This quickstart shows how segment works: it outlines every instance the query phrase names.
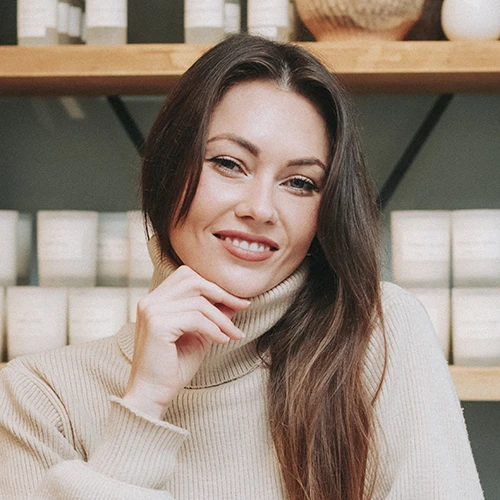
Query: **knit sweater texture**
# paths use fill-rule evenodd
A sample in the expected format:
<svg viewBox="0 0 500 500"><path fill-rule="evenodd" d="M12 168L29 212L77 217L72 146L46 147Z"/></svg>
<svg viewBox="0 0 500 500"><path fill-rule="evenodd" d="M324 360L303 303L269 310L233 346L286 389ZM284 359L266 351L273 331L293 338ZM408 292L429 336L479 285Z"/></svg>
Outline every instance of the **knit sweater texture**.
<svg viewBox="0 0 500 500"><path fill-rule="evenodd" d="M247 334L243 340L212 347L195 377L178 395L161 421L149 417L127 405L122 399L130 372L134 341L134 324L127 324L115 336L102 340L19 358L9 363L0 373L0 499L72 500L76 499L115 500L284 500L286 496L270 433L266 405L267 368L257 353L256 340L285 314L306 277L308 267L304 265L277 287L253 299L249 308L232 319ZM381 391L375 406L377 423L378 473L374 499L478 500L483 498L460 406L448 369L429 319L422 306L409 294L393 284L383 284L383 307L385 315L388 365ZM365 359L365 380L370 393L377 389L383 369L384 341L381 331L374 331ZM175 268L161 257L155 242L149 246L155 269L151 287L155 289ZM367 466L369 477L375 466L372 459Z"/></svg>

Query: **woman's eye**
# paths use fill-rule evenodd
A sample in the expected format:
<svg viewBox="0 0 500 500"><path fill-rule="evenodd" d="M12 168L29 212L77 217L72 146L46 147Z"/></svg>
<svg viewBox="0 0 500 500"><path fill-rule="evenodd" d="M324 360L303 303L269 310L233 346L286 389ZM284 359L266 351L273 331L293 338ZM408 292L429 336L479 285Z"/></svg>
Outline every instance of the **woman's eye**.
<svg viewBox="0 0 500 500"><path fill-rule="evenodd" d="M208 160L208 161L215 165L220 170L233 172L241 169L240 165L232 159L225 157L215 157Z"/></svg>
<svg viewBox="0 0 500 500"><path fill-rule="evenodd" d="M294 190L299 191L305 193L315 192L319 192L319 188L317 186L314 182L307 178L301 177L294 177L287 181L288 186Z"/></svg>

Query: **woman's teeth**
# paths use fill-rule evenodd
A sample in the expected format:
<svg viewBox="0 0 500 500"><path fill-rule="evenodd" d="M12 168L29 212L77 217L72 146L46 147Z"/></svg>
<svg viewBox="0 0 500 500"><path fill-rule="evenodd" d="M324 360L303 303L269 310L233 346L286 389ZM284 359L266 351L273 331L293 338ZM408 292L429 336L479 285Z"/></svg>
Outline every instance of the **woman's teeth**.
<svg viewBox="0 0 500 500"><path fill-rule="evenodd" d="M261 252L270 251L270 247L256 242L249 242L245 240L241 240L234 238L234 239L227 237L222 237L222 239L233 245L242 249L257 252Z"/></svg>

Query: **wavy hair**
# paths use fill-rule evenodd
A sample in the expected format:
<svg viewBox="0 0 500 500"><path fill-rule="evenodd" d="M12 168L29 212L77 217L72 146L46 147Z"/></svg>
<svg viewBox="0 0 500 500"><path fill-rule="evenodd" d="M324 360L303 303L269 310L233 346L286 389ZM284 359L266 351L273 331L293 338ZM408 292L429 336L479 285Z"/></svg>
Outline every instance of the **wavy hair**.
<svg viewBox="0 0 500 500"><path fill-rule="evenodd" d="M379 280L379 251L377 211L373 187L367 173L355 122L355 114L346 92L336 78L310 53L296 45L279 43L247 35L235 35L214 46L187 70L163 107L147 139L142 168L143 211L147 223L158 236L162 252L178 262L169 239L169 229L186 217L197 189L203 161L209 123L213 111L229 88L243 81L262 80L271 81L306 98L315 105L325 120L329 139L329 157L317 222L317 233L310 250L310 273L297 298L281 321L261 338L259 347L268 353L270 362L268 396L270 426L288 497L292 500L360 500L371 497L374 483L367 470L374 439L373 397L363 383L364 360L372 331L383 324Z"/></svg>

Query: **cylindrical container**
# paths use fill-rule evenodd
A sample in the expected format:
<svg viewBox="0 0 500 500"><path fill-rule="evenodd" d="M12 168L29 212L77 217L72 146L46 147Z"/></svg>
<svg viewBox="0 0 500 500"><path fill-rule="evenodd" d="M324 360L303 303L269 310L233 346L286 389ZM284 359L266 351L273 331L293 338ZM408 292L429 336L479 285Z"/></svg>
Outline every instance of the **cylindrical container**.
<svg viewBox="0 0 500 500"><path fill-rule="evenodd" d="M443 353L448 361L449 360L450 346L451 301L449 288L407 288L407 290L415 296L422 304L426 310L432 323Z"/></svg>
<svg viewBox="0 0 500 500"><path fill-rule="evenodd" d="M31 259L33 239L33 218L31 214L23 213L19 215L17 231L17 284L25 286L30 284Z"/></svg>
<svg viewBox="0 0 500 500"><path fill-rule="evenodd" d="M128 320L128 292L127 288L111 287L96 287L92 288L75 288L69 290L69 344L74 345L89 341L101 339L115 334Z"/></svg>
<svg viewBox="0 0 500 500"><path fill-rule="evenodd" d="M69 18L70 0L58 0L57 26L58 34L58 44L63 45L69 43L69 31L68 33L69 25Z"/></svg>
<svg viewBox="0 0 500 500"><path fill-rule="evenodd" d="M17 23L18 45L36 46L57 45L58 41L57 20L58 0L17 0Z"/></svg>
<svg viewBox="0 0 500 500"><path fill-rule="evenodd" d="M144 297L149 293L149 289L146 287L130 287L128 290L129 296L128 313L129 311L128 320L129 322L134 323L136 322L137 312L137 306L140 299Z"/></svg>
<svg viewBox="0 0 500 500"><path fill-rule="evenodd" d="M141 211L128 211L128 229L129 253L128 286L133 287L148 287L153 273L153 265L150 258L147 246L147 240Z"/></svg>
<svg viewBox="0 0 500 500"><path fill-rule="evenodd" d="M224 7L224 33L229 34L240 33L241 29L241 7L240 0L225 0Z"/></svg>
<svg viewBox="0 0 500 500"><path fill-rule="evenodd" d="M500 366L500 288L453 288L452 293L452 347L454 364L468 366Z"/></svg>
<svg viewBox="0 0 500 500"><path fill-rule="evenodd" d="M17 278L17 241L19 214L17 211L9 210L0 210L0 286L11 286L16 284Z"/></svg>
<svg viewBox="0 0 500 500"><path fill-rule="evenodd" d="M63 288L19 287L7 287L7 341L8 359L64 346L67 342L67 290Z"/></svg>
<svg viewBox="0 0 500 500"><path fill-rule="evenodd" d="M216 43L221 40L224 35L225 11L225 0L184 0L184 37L186 43L194 43L211 44Z"/></svg>
<svg viewBox="0 0 500 500"><path fill-rule="evenodd" d="M393 280L401 286L416 287L449 288L450 278L450 212L446 211L395 211L391 212L392 264Z"/></svg>
<svg viewBox="0 0 500 500"><path fill-rule="evenodd" d="M449 40L497 40L500 36L500 0L444 0L441 13L441 20L444 33Z"/></svg>
<svg viewBox="0 0 500 500"><path fill-rule="evenodd" d="M117 213L99 213L99 220L98 244L97 265L97 286L126 286L128 282L128 221L126 212L119 212Z"/></svg>
<svg viewBox="0 0 500 500"><path fill-rule="evenodd" d="M290 19L289 4L289 0L248 0L247 9L247 17L248 31L250 34L259 35L273 40L284 41L288 41L290 37L290 27L289 23Z"/></svg>
<svg viewBox="0 0 500 500"><path fill-rule="evenodd" d="M69 44L78 44L82 43L81 30L83 2L80 0L70 0L69 9L68 24L68 28Z"/></svg>
<svg viewBox="0 0 500 500"><path fill-rule="evenodd" d="M87 26L86 33L86 43L90 45L104 45L127 44L127 26L128 22L127 15L127 0L86 0L86 22Z"/></svg>
<svg viewBox="0 0 500 500"><path fill-rule="evenodd" d="M452 257L453 283L454 287L475 287L500 286L500 210L459 210L452 212Z"/></svg>
<svg viewBox="0 0 500 500"><path fill-rule="evenodd" d="M6 360L6 354L5 349L6 345L5 338L5 320L6 316L5 311L5 289L2 287L0 287L0 362Z"/></svg>
<svg viewBox="0 0 500 500"><path fill-rule="evenodd" d="M98 213L91 211L39 211L37 215L37 239L39 280L40 286L96 286L97 254Z"/></svg>

